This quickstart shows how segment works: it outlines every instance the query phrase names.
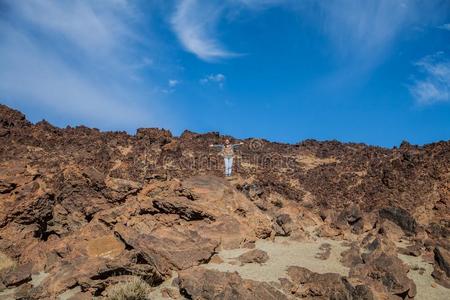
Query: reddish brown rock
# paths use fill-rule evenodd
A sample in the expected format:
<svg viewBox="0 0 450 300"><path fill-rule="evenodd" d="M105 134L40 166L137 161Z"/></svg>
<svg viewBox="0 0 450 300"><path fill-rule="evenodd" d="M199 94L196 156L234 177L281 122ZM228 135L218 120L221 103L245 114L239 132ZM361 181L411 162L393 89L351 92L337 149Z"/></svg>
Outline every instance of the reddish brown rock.
<svg viewBox="0 0 450 300"><path fill-rule="evenodd" d="M448 277L450 277L450 251L447 250L441 247L436 247L434 250L436 264L443 270Z"/></svg>
<svg viewBox="0 0 450 300"><path fill-rule="evenodd" d="M388 207L381 209L379 212L381 218L385 218L395 223L408 233L412 234L416 232L417 228L417 224L415 220L408 211L400 207Z"/></svg>
<svg viewBox="0 0 450 300"><path fill-rule="evenodd" d="M406 276L409 270L409 269L400 259L394 256L389 256L383 253L376 257L371 259L365 263L356 265L351 268L350 273L350 277L357 277L369 284L374 284L376 287L380 282L388 292L393 295L414 297L416 292L416 288L414 282Z"/></svg>
<svg viewBox="0 0 450 300"><path fill-rule="evenodd" d="M346 278L338 274L332 273L319 274L311 271L305 268L293 266L288 268L288 273L291 283L289 284L283 284L288 288L287 292L294 295L299 298L316 299L364 299L369 300L374 299L371 289L366 286L362 285L354 287L350 284Z"/></svg>
<svg viewBox="0 0 450 300"><path fill-rule="evenodd" d="M141 129L134 136L123 132L104 132L82 126L58 128L44 121L32 125L20 112L0 104L0 250L20 266L30 265L32 274L43 272L49 275L38 288L29 288L27 272L10 274L9 282L17 284L23 298L51 299L77 286L90 295L99 294L119 277L131 274L146 277L156 286L174 270L186 270L206 262L220 249L239 248L278 234L301 240L312 239L314 234L335 239L357 237L355 249L348 258L348 266L361 265L377 274L392 275L401 289L374 279L370 288L380 287L381 292L400 292L410 284L404 280L405 270L394 262L396 270L384 270L374 261L382 255L394 258L398 251L393 241L405 233L424 247L424 257L428 257L436 246L447 249L450 229L450 186L448 182L448 171L450 167L450 142L446 141L420 146L403 143L400 148L389 149L359 144L309 140L293 145L257 140L244 140L236 164L236 177L229 181L223 178L223 159L210 151L209 144L222 142L225 137L215 133L201 134L186 132L180 137L173 136L169 131L155 128ZM444 260L439 258L434 275L446 277ZM2 269L0 275L3 279L7 271ZM226 137L236 143L241 141Z"/></svg>
<svg viewBox="0 0 450 300"><path fill-rule="evenodd" d="M25 264L17 266L9 270L3 275L1 279L3 283L6 287L18 286L31 280L31 271L32 267L30 263L26 264Z"/></svg>
<svg viewBox="0 0 450 300"><path fill-rule="evenodd" d="M180 228L168 228L162 227L149 233L140 233L134 230L131 230L125 227L117 227L116 230L124 241L134 249L140 252L146 261L155 267L158 272L163 275L170 275L172 270L183 270L200 264L210 260L219 244L218 242L201 237L197 232L187 230Z"/></svg>
<svg viewBox="0 0 450 300"><path fill-rule="evenodd" d="M251 263L257 263L261 264L266 262L269 258L268 254L264 251L259 249L255 249L250 251L249 251L239 256L238 259L242 264Z"/></svg>
<svg viewBox="0 0 450 300"><path fill-rule="evenodd" d="M236 273L229 273L212 270L208 270L200 267L196 267L188 271L179 272L179 285L181 294L190 299L275 299L289 299L285 295L265 282L260 282L243 279Z"/></svg>

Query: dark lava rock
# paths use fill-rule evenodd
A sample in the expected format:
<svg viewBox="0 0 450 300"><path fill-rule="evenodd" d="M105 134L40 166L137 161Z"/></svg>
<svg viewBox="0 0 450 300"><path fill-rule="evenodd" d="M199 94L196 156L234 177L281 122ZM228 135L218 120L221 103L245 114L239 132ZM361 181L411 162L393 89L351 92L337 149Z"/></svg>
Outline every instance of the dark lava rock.
<svg viewBox="0 0 450 300"><path fill-rule="evenodd" d="M3 193L3 194L8 193L12 191L16 188L17 185L14 183L9 183L2 180L0 180L0 194Z"/></svg>
<svg viewBox="0 0 450 300"><path fill-rule="evenodd" d="M450 276L450 251L447 250L442 248L443 247L436 247L434 250L435 260L436 262L439 266L446 274L449 278Z"/></svg>
<svg viewBox="0 0 450 300"><path fill-rule="evenodd" d="M406 294L410 297L414 297L416 293L416 287L413 281L407 277L409 269L398 257L387 255L383 253L375 258L370 260L366 263L353 266L350 271L350 277L358 277L369 282L372 281L379 281L387 290L387 291L393 295L402 295Z"/></svg>
<svg viewBox="0 0 450 300"><path fill-rule="evenodd" d="M289 236L291 233L293 229L292 228L292 221L291 217L287 214L279 214L275 219L274 229L277 234L277 235L284 236Z"/></svg>
<svg viewBox="0 0 450 300"><path fill-rule="evenodd" d="M415 220L411 215L409 212L402 208L398 207L389 207L385 208L382 208L379 212L379 214L381 218L385 218L393 222L399 226L406 232L411 234L416 233L416 230L417 224Z"/></svg>

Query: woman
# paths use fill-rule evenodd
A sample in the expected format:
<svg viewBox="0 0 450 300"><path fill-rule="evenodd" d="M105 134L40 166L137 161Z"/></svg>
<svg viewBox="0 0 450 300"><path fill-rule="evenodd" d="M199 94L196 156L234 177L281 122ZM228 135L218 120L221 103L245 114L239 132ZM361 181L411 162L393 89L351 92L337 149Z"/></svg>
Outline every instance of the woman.
<svg viewBox="0 0 450 300"><path fill-rule="evenodd" d="M234 153L234 149L239 146L243 144L242 142L238 144L230 144L230 140L226 139L224 144L211 144L210 147L216 147L221 149L221 150L220 154L224 157L225 169L225 176L227 177L231 176L232 172L233 161Z"/></svg>

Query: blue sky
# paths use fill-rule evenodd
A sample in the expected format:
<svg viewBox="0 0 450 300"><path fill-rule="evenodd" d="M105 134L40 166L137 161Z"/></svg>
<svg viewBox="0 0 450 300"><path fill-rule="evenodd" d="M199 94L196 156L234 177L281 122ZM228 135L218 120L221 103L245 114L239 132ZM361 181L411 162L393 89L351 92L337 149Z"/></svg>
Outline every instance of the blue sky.
<svg viewBox="0 0 450 300"><path fill-rule="evenodd" d="M82 124L104 130L125 130L133 134L138 127L164 127L178 135L185 129L198 132L217 131L241 138L256 137L277 141L294 143L309 138L323 140L334 139L392 147L404 140L417 144L450 139L450 1L387 0L369 1L332 0L328 1L296 0L179 0L130 1L124 0L72 1L29 0L17 1L0 0L0 102L21 110L34 122L45 119L60 127Z"/></svg>

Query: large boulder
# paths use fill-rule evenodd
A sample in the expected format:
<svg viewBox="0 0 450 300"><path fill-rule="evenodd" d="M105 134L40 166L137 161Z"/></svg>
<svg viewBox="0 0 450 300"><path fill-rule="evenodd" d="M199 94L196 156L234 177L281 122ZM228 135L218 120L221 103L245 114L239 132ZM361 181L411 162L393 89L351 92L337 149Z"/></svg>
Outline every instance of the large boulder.
<svg viewBox="0 0 450 300"><path fill-rule="evenodd" d="M399 226L407 233L412 234L416 233L417 229L417 225L416 220L412 217L410 213L404 209L399 207L384 207L379 212L380 217L387 219L393 222Z"/></svg>
<svg viewBox="0 0 450 300"><path fill-rule="evenodd" d="M445 272L448 277L450 277L450 251L449 251L439 246L434 249L435 260L438 266Z"/></svg>
<svg viewBox="0 0 450 300"><path fill-rule="evenodd" d="M32 265L28 263L29 264L26 264L20 265L11 269L4 274L1 279L6 287L12 287L20 285L27 282L31 281L31 273Z"/></svg>
<svg viewBox="0 0 450 300"><path fill-rule="evenodd" d="M215 220L215 216L208 212L208 208L192 202L184 198L168 198L164 199L157 199L153 200L153 205L156 209L162 213L179 215L182 218L189 221L196 220L202 220L204 219Z"/></svg>
<svg viewBox="0 0 450 300"><path fill-rule="evenodd" d="M168 130L156 128L139 128L138 130L137 128L136 136L138 139L142 139L147 140L152 143L155 142L159 142L165 144L169 142L172 137L172 133Z"/></svg>
<svg viewBox="0 0 450 300"><path fill-rule="evenodd" d="M4 128L23 127L30 126L31 124L30 122L26 120L25 115L18 111L10 108L4 105L0 104L0 128Z"/></svg>
<svg viewBox="0 0 450 300"><path fill-rule="evenodd" d="M327 273L321 274L313 272L305 268L296 266L292 266L288 268L288 275L290 280L282 282L286 292L293 295L298 298L317 299L359 299L370 300L374 299L372 292L367 286L362 285L354 287L345 277L335 273Z"/></svg>
<svg viewBox="0 0 450 300"><path fill-rule="evenodd" d="M404 296L405 294L411 298L415 296L416 292L416 287L414 281L408 278L407 274L409 271L409 267L404 264L397 256L389 256L383 253L378 256L369 260L364 263L353 266L350 271L350 277L357 277L371 285L382 287L389 293L392 295Z"/></svg>
<svg viewBox="0 0 450 300"><path fill-rule="evenodd" d="M275 221L273 226L275 231L277 235L283 236L287 236L291 235L294 226L291 217L287 214L281 214L276 217L274 221Z"/></svg>
<svg viewBox="0 0 450 300"><path fill-rule="evenodd" d="M239 256L238 259L242 264L251 263L260 263L258 264L264 263L269 260L269 256L268 255L265 251L259 249L256 249L249 251Z"/></svg>
<svg viewBox="0 0 450 300"><path fill-rule="evenodd" d="M186 271L179 272L178 284L182 295L189 299L262 299L288 299L285 295L267 283L244 279L236 273L221 272L214 270L208 270L200 267L196 267Z"/></svg>
<svg viewBox="0 0 450 300"><path fill-rule="evenodd" d="M161 227L155 228L148 232L144 231L139 232L139 229L135 229L120 225L117 225L116 231L125 243L140 253L146 262L154 266L159 273L164 276L170 275L173 270L184 270L210 260L219 245L219 241L202 237L202 235L183 226L165 227Z"/></svg>

